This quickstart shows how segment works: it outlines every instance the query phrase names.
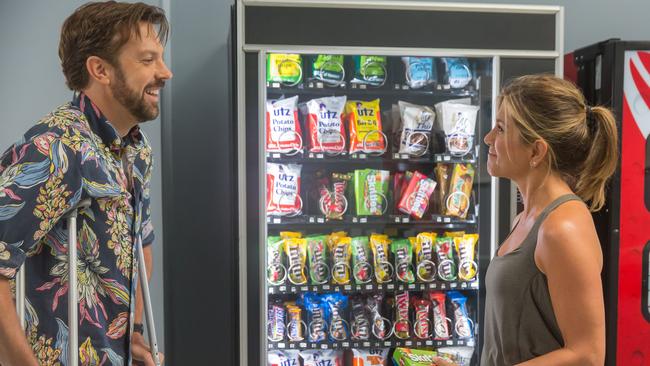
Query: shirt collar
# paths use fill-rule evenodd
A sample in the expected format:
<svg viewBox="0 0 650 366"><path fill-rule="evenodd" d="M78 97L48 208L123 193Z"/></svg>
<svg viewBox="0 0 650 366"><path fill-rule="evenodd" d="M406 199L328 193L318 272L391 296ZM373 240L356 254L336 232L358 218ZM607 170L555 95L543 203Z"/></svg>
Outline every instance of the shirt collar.
<svg viewBox="0 0 650 366"><path fill-rule="evenodd" d="M81 92L75 93L71 104L83 112L89 123L91 130L100 137L103 143L113 151L118 152L129 145L136 145L142 142L142 135L139 126L134 126L124 138L120 137L117 131L85 93Z"/></svg>

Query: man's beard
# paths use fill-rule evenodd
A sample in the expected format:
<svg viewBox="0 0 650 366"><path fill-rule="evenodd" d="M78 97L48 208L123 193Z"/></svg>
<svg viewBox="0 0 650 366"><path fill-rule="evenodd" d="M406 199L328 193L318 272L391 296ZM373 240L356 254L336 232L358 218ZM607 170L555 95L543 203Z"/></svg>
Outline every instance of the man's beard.
<svg viewBox="0 0 650 366"><path fill-rule="evenodd" d="M111 90L116 100L136 118L138 122L143 122L153 120L158 117L159 109L157 103L153 104L147 103L145 100L144 92L140 93L137 91L130 88L127 84L121 68L117 67L115 83L111 85ZM163 80L146 86L145 89L158 86L162 87L164 84Z"/></svg>

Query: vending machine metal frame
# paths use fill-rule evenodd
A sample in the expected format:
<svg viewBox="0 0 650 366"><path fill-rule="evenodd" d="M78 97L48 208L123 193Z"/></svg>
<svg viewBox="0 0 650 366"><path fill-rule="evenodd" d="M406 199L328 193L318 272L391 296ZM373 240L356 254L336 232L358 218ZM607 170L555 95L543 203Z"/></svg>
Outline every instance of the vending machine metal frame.
<svg viewBox="0 0 650 366"><path fill-rule="evenodd" d="M410 55L440 57L486 57L492 59L492 126L495 122L497 95L503 82L512 77L529 73L550 72L560 77L563 71L564 23L564 9L559 6L524 6L520 5L371 1L328 1L302 0L290 1L238 0L236 4L236 120L238 131L239 230L239 305L240 365L264 364L264 360L252 361L249 356L263 354L267 351L265 334L266 326L263 320L251 325L248 317L256 311L260 320L265 318L267 293L264 288L265 276L261 268L249 268L250 255L255 255L259 264L265 263L264 242L259 240L257 253L249 253L248 237L263 236L267 228L266 220L262 216L265 211L265 196L261 189L255 195L258 202L251 202L248 185L265 186L264 165L264 132L246 130L247 101L256 100L258 121L263 121L266 96L265 62L267 53L322 53L384 55ZM262 25L252 21L268 14L269 18L264 18L267 26L284 20L281 10L288 10L296 14L326 16L335 11L342 14L366 9L377 11L372 20L382 19L383 13L389 13L407 19L423 14L439 20L446 18L503 22L507 24L494 24L495 34L512 38L502 40L501 44L513 44L514 48L471 48L437 47L433 44L423 47L428 41L419 38L415 47L380 46L378 40L368 39L369 46L346 45L338 44L328 45L320 38L310 45L297 35L295 42L276 42L272 34L260 34ZM509 225L516 212L515 187L500 179L491 178L489 193L491 198L489 248L488 261L493 255L498 244L508 232ZM501 29L511 22L525 28L519 21L523 19L536 19L539 15L543 29L527 30L538 33L530 38L543 46L526 48L513 29ZM257 65L257 88L247 88L247 69L252 62ZM248 158L257 153L258 171L247 166ZM247 287L255 276L261 289L256 293ZM249 301L257 295L259 302L258 309L248 309ZM250 136L257 134L255 149L247 148ZM253 228L249 225L253 214L259 215L258 227ZM249 337L259 333L259 345L250 345ZM277 37L286 36L290 30L277 30ZM249 174L258 179L248 181ZM469 40L471 35L458 38ZM483 285L480 296L484 296ZM362 35L354 39L359 41Z"/></svg>

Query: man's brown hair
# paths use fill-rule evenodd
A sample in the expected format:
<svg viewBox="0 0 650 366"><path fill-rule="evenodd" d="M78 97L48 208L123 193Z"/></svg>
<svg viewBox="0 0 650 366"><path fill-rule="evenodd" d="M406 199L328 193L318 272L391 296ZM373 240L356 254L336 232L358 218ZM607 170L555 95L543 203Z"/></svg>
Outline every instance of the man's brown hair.
<svg viewBox="0 0 650 366"><path fill-rule="evenodd" d="M164 12L161 8L141 3L125 3L113 1L105 2L91 2L80 7L66 19L62 27L59 48L59 56L68 88L78 91L84 89L89 81L89 75L86 68L86 59L91 56L97 56L116 66L118 53L121 47L128 42L131 36L141 37L140 30L140 22L149 23L157 27L157 36L163 44L166 43L169 31L169 24Z"/></svg>

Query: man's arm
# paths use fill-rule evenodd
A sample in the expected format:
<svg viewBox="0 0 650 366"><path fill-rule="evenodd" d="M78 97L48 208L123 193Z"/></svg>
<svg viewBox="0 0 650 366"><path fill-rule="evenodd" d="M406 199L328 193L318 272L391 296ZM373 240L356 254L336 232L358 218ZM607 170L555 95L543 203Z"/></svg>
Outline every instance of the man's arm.
<svg viewBox="0 0 650 366"><path fill-rule="evenodd" d="M4 366L40 366L34 355L32 350L28 343L20 323L12 297L10 287L9 280L0 276L0 315L0 347L0 363Z"/></svg>

